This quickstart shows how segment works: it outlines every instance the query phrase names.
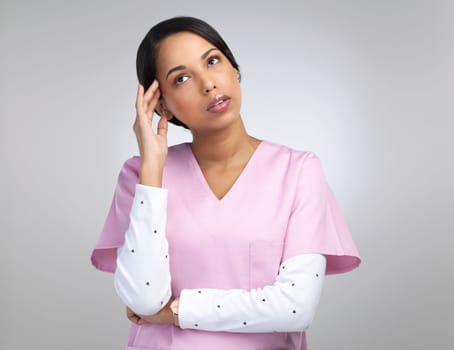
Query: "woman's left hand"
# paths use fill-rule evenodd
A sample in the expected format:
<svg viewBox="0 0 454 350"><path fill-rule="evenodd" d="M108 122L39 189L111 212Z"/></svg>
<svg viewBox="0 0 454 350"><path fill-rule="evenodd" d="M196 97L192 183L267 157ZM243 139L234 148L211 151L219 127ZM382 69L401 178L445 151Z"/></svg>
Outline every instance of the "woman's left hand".
<svg viewBox="0 0 454 350"><path fill-rule="evenodd" d="M142 325L146 323L165 324L174 324L174 320L172 311L170 310L169 306L173 299L171 299L164 308L162 308L158 313L149 316L141 315L136 314L135 312L128 307L126 307L126 311L127 317L130 321L138 325Z"/></svg>

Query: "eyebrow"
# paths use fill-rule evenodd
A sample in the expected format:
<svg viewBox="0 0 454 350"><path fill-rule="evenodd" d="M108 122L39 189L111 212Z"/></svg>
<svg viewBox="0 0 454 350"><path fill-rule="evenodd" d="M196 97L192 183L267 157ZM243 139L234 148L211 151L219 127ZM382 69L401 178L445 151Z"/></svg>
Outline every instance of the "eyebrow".
<svg viewBox="0 0 454 350"><path fill-rule="evenodd" d="M166 81L168 79L169 75L176 71L182 70L186 69L186 66L182 65L180 65L175 67L174 67L170 69L167 73L166 77ZM218 49L214 47L215 48L211 48L205 52L201 55L201 60L203 60L213 51Z"/></svg>

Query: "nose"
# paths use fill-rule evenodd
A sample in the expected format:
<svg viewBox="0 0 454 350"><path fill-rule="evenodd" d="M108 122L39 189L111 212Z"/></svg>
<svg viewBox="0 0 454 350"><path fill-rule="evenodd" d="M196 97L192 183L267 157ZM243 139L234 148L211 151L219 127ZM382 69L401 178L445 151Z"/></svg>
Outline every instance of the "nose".
<svg viewBox="0 0 454 350"><path fill-rule="evenodd" d="M203 80L203 90L204 94L208 94L210 92L214 89L216 89L216 87L212 79L209 78L211 77L205 76Z"/></svg>

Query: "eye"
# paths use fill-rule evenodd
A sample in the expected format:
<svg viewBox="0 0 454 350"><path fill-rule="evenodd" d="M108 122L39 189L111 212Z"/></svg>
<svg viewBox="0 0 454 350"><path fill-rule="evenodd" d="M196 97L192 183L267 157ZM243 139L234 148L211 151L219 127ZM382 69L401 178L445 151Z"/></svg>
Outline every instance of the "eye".
<svg viewBox="0 0 454 350"><path fill-rule="evenodd" d="M176 85L180 85L184 83L188 78L189 80L189 77L184 75L181 75L177 77L174 80L174 84Z"/></svg>
<svg viewBox="0 0 454 350"><path fill-rule="evenodd" d="M220 61L219 57L215 56L211 57L208 60L208 64L209 66L216 65Z"/></svg>

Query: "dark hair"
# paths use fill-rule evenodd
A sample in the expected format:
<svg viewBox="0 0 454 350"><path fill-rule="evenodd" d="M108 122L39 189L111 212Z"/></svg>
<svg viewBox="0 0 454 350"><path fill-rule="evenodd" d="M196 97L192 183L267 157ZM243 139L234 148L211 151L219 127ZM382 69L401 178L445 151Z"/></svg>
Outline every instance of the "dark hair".
<svg viewBox="0 0 454 350"><path fill-rule="evenodd" d="M163 21L152 27L140 44L137 53L136 66L139 83L144 85L145 92L156 78L156 61L160 44L164 39L173 34L181 32L191 32L200 36L212 44L224 54L235 69L239 72L239 66L228 46L216 30L207 23L199 19L191 17L175 17ZM173 116L170 122L188 129L188 127L174 116Z"/></svg>

